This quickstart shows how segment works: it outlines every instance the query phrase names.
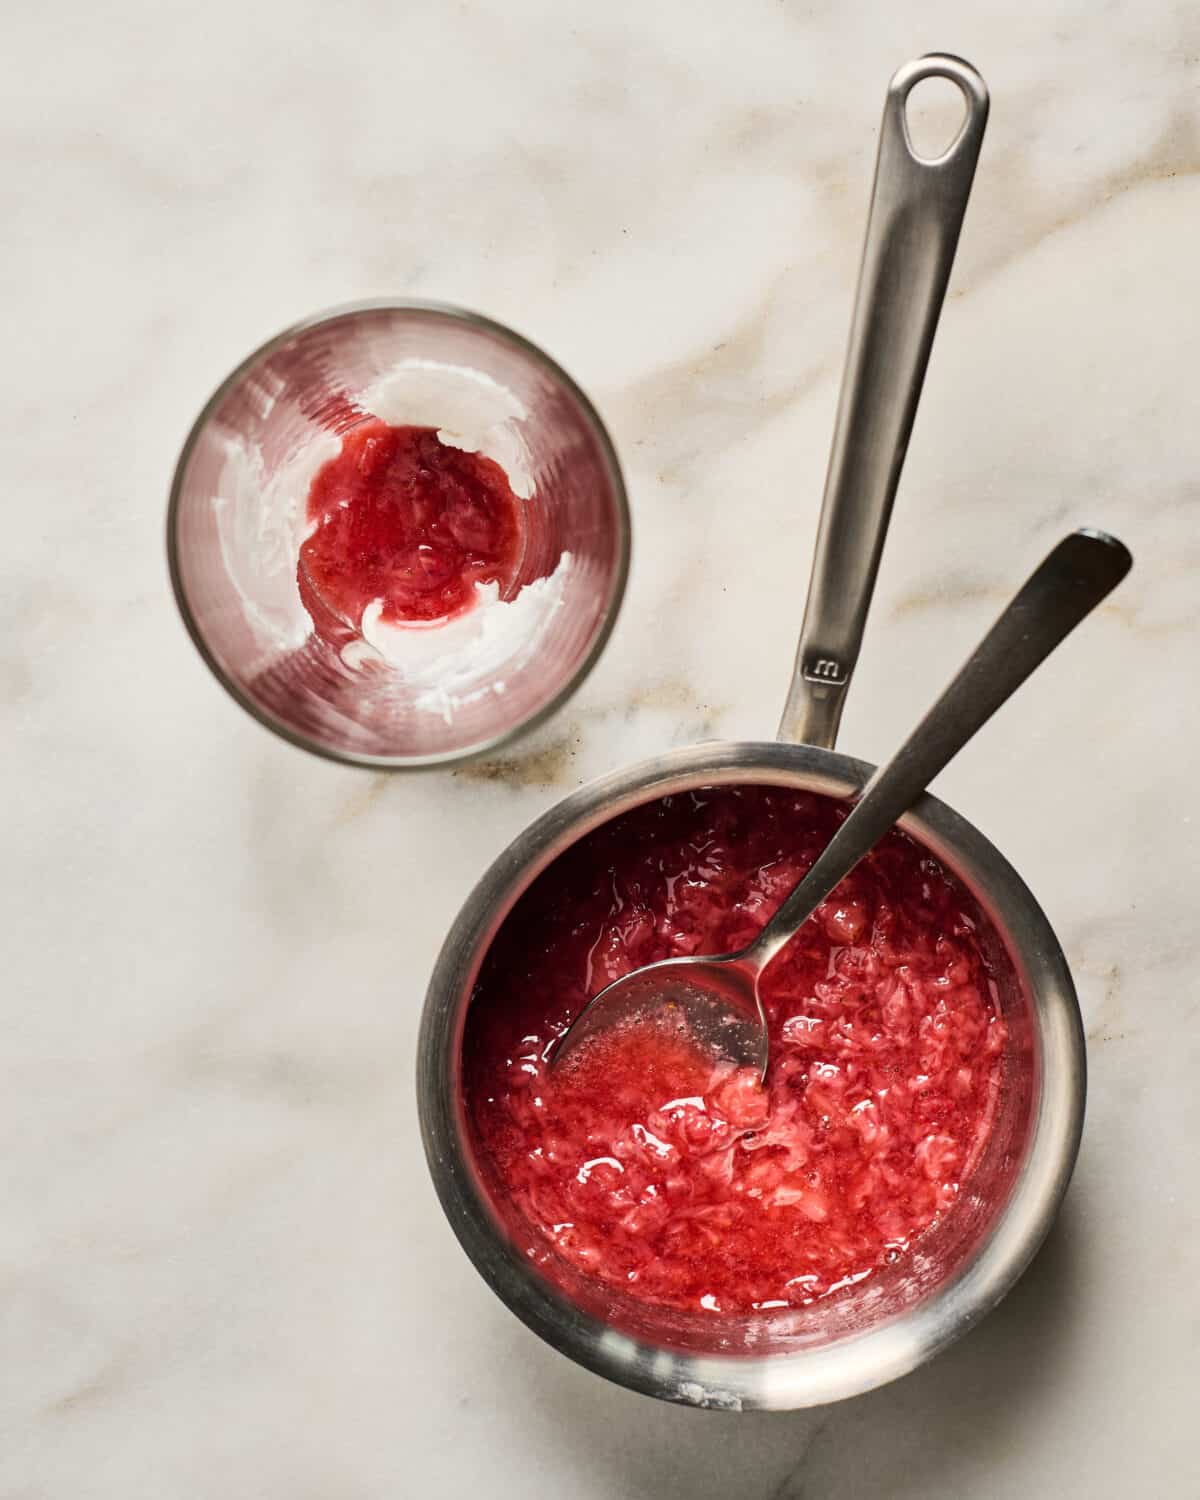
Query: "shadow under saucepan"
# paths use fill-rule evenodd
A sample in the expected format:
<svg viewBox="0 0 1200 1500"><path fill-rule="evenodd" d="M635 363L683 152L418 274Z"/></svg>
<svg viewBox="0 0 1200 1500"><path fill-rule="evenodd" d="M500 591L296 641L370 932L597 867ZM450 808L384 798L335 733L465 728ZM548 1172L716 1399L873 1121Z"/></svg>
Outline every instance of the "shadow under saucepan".
<svg viewBox="0 0 1200 1500"><path fill-rule="evenodd" d="M674 1407L621 1389L557 1357L525 1363L529 1381L522 1398L544 1426L543 1450L559 1449L553 1471L577 1474L576 1500L726 1500L734 1494L770 1500L860 1500L867 1495L885 1500L923 1500L932 1493L965 1494L980 1470L999 1463L1022 1431L1023 1417L1033 1405L1050 1401L1067 1361L1077 1314L1083 1236L1070 1197L1033 1265L1003 1303L974 1330L928 1365L897 1382L845 1403L793 1413L731 1415ZM513 1324L513 1339L529 1337Z"/></svg>

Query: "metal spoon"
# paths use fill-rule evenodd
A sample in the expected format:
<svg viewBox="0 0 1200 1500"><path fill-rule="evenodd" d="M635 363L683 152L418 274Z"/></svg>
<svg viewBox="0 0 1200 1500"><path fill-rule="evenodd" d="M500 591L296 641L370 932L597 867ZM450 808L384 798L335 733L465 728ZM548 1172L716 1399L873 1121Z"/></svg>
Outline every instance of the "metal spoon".
<svg viewBox="0 0 1200 1500"><path fill-rule="evenodd" d="M1039 665L1128 572L1133 558L1120 541L1100 531L1078 530L1061 541L1030 577L939 699L887 765L878 769L821 855L749 947L727 955L667 959L638 969L600 990L563 1034L550 1059L556 1067L590 1038L624 1020L669 1008L699 1043L742 1066L753 1066L765 1077L768 1059L768 1031L758 985L762 973L824 900L920 796L930 782Z"/></svg>

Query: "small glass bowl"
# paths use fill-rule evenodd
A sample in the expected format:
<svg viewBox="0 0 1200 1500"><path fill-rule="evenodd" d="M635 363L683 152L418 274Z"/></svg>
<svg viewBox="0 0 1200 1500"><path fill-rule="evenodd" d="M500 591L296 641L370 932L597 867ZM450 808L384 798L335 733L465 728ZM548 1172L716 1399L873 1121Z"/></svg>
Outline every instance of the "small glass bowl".
<svg viewBox="0 0 1200 1500"><path fill-rule="evenodd" d="M257 720L298 746L337 760L387 769L439 766L491 751L547 717L577 688L597 659L615 622L629 569L630 521L622 474L609 436L587 397L548 356L516 333L477 314L432 303L374 302L335 309L294 326L262 346L225 380L198 416L177 463L168 510L168 560L175 595L192 640L221 683ZM443 625L415 627L401 657L386 658L357 636L346 643L314 629L297 584L298 554L306 529L305 504L312 478L350 429L373 416L392 423L436 427L446 440L499 462L523 506L524 552L509 605L473 609Z"/></svg>

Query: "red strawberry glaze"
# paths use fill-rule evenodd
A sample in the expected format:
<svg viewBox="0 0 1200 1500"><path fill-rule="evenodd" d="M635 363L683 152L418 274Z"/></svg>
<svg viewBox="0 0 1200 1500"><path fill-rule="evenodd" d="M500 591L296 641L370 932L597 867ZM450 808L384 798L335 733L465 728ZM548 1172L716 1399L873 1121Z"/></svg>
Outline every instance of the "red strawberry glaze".
<svg viewBox="0 0 1200 1500"><path fill-rule="evenodd" d="M391 425L369 418L343 435L340 452L320 468L309 491L306 515L315 528L301 546L298 574L302 599L319 627L329 616L358 630L365 607L381 599L383 621L432 623L460 614L475 601L475 583L499 582L502 595L513 585L520 559L522 539L519 505L501 466L478 453L467 452L442 442L435 428Z"/></svg>
<svg viewBox="0 0 1200 1500"><path fill-rule="evenodd" d="M672 955L736 950L755 934L817 855L844 813L832 800L773 787L706 789L650 804L604 826L563 855L520 900L488 953L469 1015L464 1055L467 1102L481 1167L502 1215L542 1240L574 1267L647 1303L721 1313L809 1303L896 1261L953 1202L989 1131L1006 1033L977 934L980 919L966 893L912 841L894 832L854 872L764 976L762 990L770 1025L771 1061L765 1088L750 1071L716 1063L666 1023L636 1023L587 1045L561 1070L550 1074L543 1058L549 1044L592 993L632 967Z"/></svg>

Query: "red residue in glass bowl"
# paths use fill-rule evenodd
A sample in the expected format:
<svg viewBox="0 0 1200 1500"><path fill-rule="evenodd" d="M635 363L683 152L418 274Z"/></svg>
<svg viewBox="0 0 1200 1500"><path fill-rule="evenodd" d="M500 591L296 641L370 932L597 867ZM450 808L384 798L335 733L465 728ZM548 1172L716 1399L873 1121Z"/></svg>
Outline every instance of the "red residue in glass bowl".
<svg viewBox="0 0 1200 1500"><path fill-rule="evenodd" d="M501 466L478 452L468 452L443 442L435 428L392 425L370 418L343 434L340 452L321 467L312 483L306 505L311 532L300 547L298 578L302 599L319 630L330 621L359 630L365 608L382 600L381 619L391 623L434 623L459 615L476 601L476 584L497 583L503 598L515 580L522 551L521 507Z"/></svg>

